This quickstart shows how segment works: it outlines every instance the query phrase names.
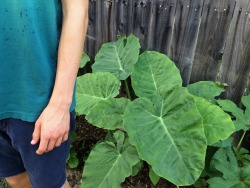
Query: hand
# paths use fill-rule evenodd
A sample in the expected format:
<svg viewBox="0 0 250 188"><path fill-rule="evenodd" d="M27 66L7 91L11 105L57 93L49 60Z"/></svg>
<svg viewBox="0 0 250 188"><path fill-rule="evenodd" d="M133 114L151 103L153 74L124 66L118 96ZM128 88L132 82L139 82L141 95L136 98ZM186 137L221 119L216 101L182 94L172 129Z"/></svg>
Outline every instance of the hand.
<svg viewBox="0 0 250 188"><path fill-rule="evenodd" d="M60 146L62 142L66 141L68 138L70 126L70 113L68 109L66 110L57 108L52 105L48 105L37 120L35 124L35 128L33 134L31 144L33 145L37 144L40 139L39 149L35 152L39 155L41 155L52 150L56 147Z"/></svg>

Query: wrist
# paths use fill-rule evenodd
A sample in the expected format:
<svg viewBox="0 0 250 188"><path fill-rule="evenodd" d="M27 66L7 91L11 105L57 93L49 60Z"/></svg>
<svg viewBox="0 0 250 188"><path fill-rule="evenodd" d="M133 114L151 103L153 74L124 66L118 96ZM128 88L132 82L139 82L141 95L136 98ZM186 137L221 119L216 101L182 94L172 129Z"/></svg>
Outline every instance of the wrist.
<svg viewBox="0 0 250 188"><path fill-rule="evenodd" d="M49 102L49 105L51 105L57 108L58 109L65 110L69 110L72 102L72 97L73 96L69 97L65 95L60 95L52 94L51 98Z"/></svg>

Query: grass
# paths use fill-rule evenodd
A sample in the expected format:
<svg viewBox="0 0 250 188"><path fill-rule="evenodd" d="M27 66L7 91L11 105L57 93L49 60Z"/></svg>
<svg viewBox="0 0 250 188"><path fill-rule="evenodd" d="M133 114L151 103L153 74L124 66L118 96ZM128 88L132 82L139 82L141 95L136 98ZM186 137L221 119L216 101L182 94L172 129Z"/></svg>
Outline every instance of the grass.
<svg viewBox="0 0 250 188"><path fill-rule="evenodd" d="M3 179L0 178L0 188L10 188L10 187L7 182Z"/></svg>

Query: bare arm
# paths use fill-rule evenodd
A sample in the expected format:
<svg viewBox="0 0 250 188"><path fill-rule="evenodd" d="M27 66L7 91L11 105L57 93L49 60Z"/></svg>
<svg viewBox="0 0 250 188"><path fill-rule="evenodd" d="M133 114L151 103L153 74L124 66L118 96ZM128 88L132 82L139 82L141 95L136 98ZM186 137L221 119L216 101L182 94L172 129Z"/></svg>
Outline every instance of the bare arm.
<svg viewBox="0 0 250 188"><path fill-rule="evenodd" d="M54 87L51 98L48 105L44 110L36 122L34 131L33 136L32 144L36 144L40 139L40 144L36 154L42 154L51 150L55 147L60 146L62 142L68 139L70 115L69 110L71 104L75 81L79 67L80 61L82 54L84 42L88 25L88 0L62 0L63 10L63 25L61 37L59 46L58 55L58 63L55 82Z"/></svg>

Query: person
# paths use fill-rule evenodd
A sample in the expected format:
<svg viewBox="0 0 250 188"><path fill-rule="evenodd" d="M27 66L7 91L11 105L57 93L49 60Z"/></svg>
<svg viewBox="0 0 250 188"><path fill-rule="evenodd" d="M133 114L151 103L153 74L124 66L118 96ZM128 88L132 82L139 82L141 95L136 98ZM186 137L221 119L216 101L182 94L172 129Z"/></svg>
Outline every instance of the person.
<svg viewBox="0 0 250 188"><path fill-rule="evenodd" d="M0 97L0 177L5 178L12 188L28 188L32 187L37 188L66 188L70 187L66 179L66 161L69 151L69 130L74 128L75 124L74 119L75 97L75 82L81 58L88 25L88 0L55 0L51 1L39 0L0 0L0 13L1 17L0 22Z"/></svg>

